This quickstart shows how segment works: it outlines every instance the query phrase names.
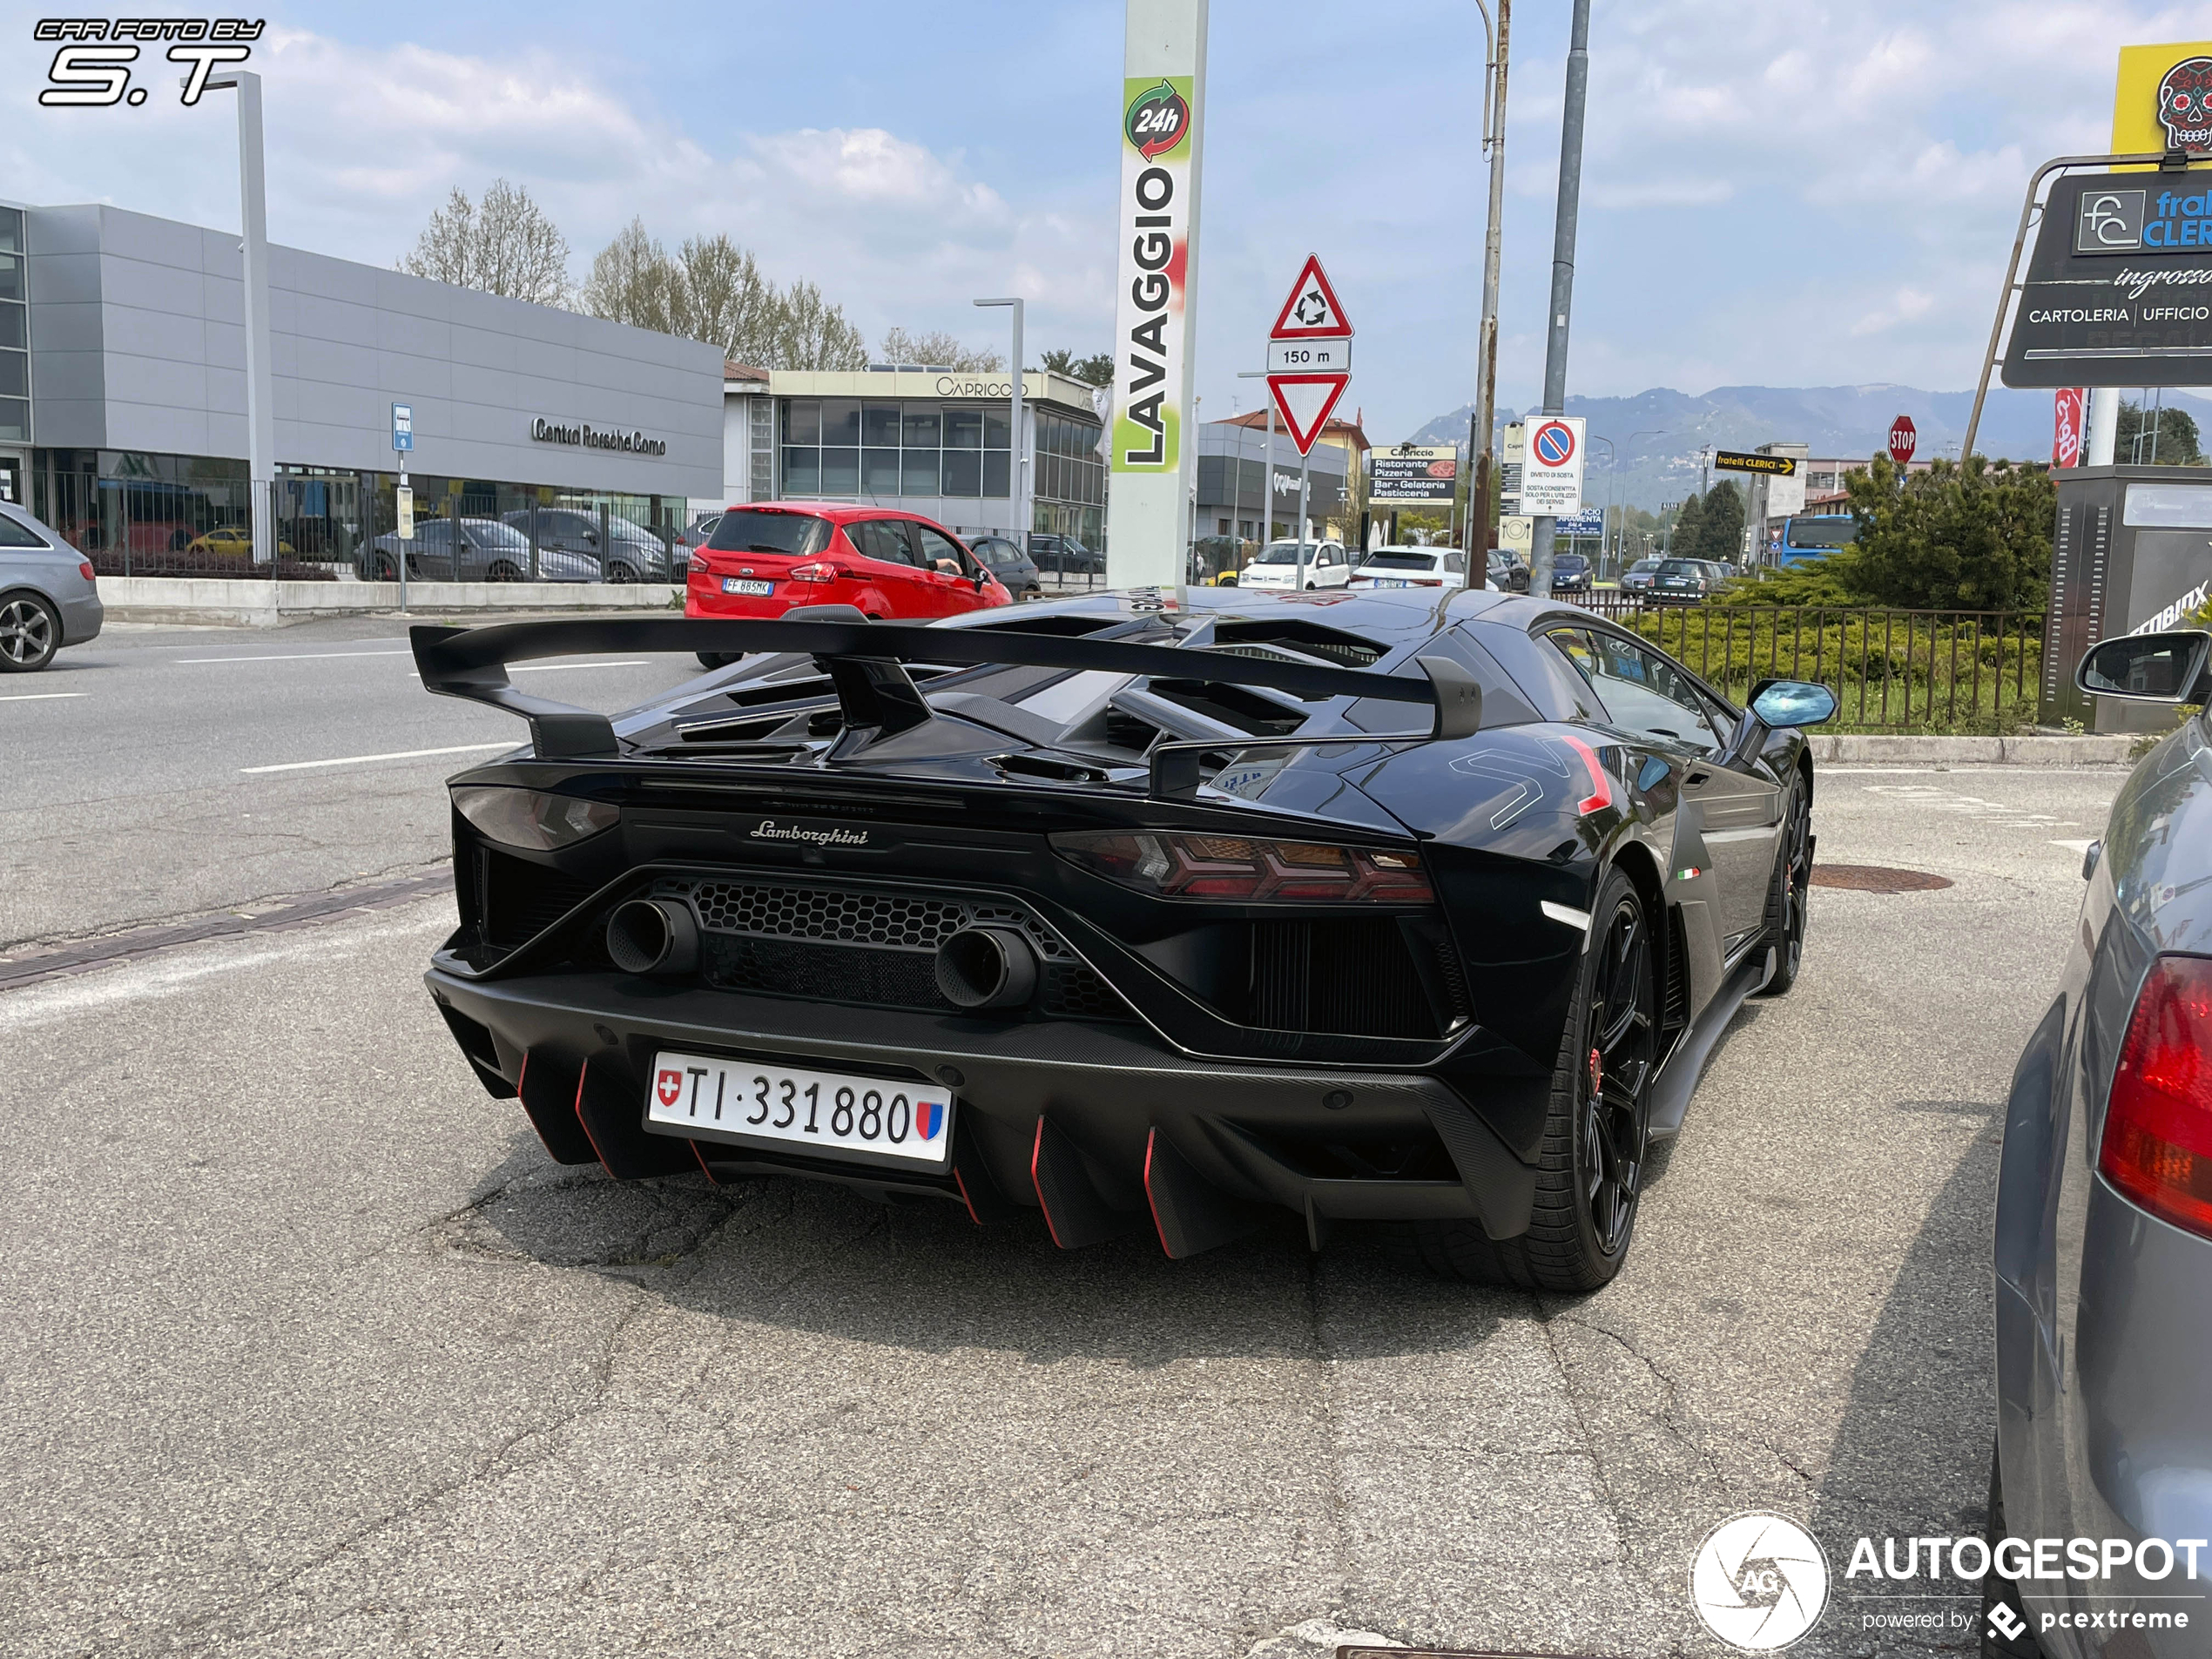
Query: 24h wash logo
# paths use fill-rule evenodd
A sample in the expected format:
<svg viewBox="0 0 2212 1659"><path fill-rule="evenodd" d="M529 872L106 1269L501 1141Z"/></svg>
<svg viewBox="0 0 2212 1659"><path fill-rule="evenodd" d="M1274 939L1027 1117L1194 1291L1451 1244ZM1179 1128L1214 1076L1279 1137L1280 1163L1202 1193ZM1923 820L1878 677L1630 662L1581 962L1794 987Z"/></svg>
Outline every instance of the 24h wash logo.
<svg viewBox="0 0 2212 1659"><path fill-rule="evenodd" d="M1190 113L1189 105L1170 83L1164 81L1145 92L1130 105L1125 117L1125 137L1148 162L1175 148L1189 127Z"/></svg>
<svg viewBox="0 0 2212 1659"><path fill-rule="evenodd" d="M166 43L165 60L184 67L180 102L188 107L199 104L213 70L245 64L265 27L265 21L234 18L84 18L47 17L34 24L34 41L60 43L48 71L49 85L40 91L37 101L45 107L142 107L150 94L145 87L131 85L133 66L139 63L142 51Z"/></svg>

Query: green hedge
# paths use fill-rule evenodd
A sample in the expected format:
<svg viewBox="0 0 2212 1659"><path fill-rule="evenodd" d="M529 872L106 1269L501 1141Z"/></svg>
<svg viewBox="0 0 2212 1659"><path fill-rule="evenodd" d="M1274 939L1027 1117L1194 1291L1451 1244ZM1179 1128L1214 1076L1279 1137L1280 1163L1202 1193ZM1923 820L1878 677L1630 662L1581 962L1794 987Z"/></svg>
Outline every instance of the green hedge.
<svg viewBox="0 0 2212 1659"><path fill-rule="evenodd" d="M1732 698L1742 701L1756 681L1770 677L1816 680L1835 688L1842 703L1834 730L2010 733L2034 724L2039 698L2042 617L2013 613L1980 615L1835 607L1770 608L1737 605L1649 610L1617 616L1616 623L1649 639Z"/></svg>

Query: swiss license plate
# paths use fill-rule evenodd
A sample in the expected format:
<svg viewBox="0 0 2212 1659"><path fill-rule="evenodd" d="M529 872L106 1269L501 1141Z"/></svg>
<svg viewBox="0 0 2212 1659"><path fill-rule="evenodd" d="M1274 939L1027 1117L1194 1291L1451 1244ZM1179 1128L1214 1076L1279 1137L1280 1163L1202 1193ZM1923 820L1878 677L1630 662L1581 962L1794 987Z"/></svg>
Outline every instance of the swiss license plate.
<svg viewBox="0 0 2212 1659"><path fill-rule="evenodd" d="M848 1153L942 1171L948 1164L953 1099L949 1092L922 1083L663 1051L657 1055L647 1103L649 1122L685 1131L711 1131L726 1137L835 1156Z"/></svg>
<svg viewBox="0 0 2212 1659"><path fill-rule="evenodd" d="M1375 588L1405 589L1410 585L1409 582L1404 579L1383 578L1372 578L1370 585Z"/></svg>
<svg viewBox="0 0 2212 1659"><path fill-rule="evenodd" d="M726 577L722 581L723 590L726 593L766 597L773 593L773 583L768 580Z"/></svg>

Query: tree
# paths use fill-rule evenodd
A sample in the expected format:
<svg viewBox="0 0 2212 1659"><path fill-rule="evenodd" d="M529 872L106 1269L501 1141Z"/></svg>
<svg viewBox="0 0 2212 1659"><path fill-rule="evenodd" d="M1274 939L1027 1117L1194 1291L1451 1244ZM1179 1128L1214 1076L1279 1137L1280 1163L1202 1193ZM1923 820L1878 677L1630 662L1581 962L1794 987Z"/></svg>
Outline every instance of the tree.
<svg viewBox="0 0 2212 1659"><path fill-rule="evenodd" d="M1691 491L1678 506L1666 543L1669 556L1679 557L1700 557L1702 508L1700 499L1696 493Z"/></svg>
<svg viewBox="0 0 2212 1659"><path fill-rule="evenodd" d="M689 306L682 295L682 273L658 240L649 236L640 219L635 219L597 255L579 297L582 309L593 316L664 333L689 334L691 330L683 326Z"/></svg>
<svg viewBox="0 0 2212 1659"><path fill-rule="evenodd" d="M2123 464L2205 465L2197 424L2186 410L2174 407L2150 412L2149 419L2139 403L2123 400L2118 413L2114 459Z"/></svg>
<svg viewBox="0 0 2212 1659"><path fill-rule="evenodd" d="M1111 353L1102 352L1088 357L1077 358L1067 348L1055 348L1042 354L1042 367L1049 371L1062 374L1094 387L1109 386L1113 379L1115 362Z"/></svg>
<svg viewBox="0 0 2212 1659"><path fill-rule="evenodd" d="M772 349L762 367L797 369L860 369L867 367L868 356L863 334L846 320L840 307L825 304L819 288L810 281L795 281L783 296Z"/></svg>
<svg viewBox="0 0 2212 1659"><path fill-rule="evenodd" d="M541 304L564 305L570 290L568 242L524 190L500 178L485 191L481 204L472 204L464 192L455 186L443 208L435 211L413 250L400 260L400 267L416 276Z"/></svg>
<svg viewBox="0 0 2212 1659"><path fill-rule="evenodd" d="M1006 369L1006 358L996 351L971 349L948 332L939 330L916 335L894 327L883 336L879 347L880 360L887 363L948 368L958 373L998 373Z"/></svg>
<svg viewBox="0 0 2212 1659"><path fill-rule="evenodd" d="M752 255L723 234L687 239L674 257L635 219L597 255L580 296L581 307L593 316L713 343L730 359L771 368L864 368L867 357L864 338L812 283L800 281L781 293L762 275Z"/></svg>
<svg viewBox="0 0 2212 1659"><path fill-rule="evenodd" d="M1712 486L1699 503L1696 551L1686 551L1683 556L1731 564L1741 559L1741 542L1745 514L1744 499L1731 480L1724 479Z"/></svg>
<svg viewBox="0 0 2212 1659"><path fill-rule="evenodd" d="M1903 475L1885 455L1876 455L1865 469L1852 469L1844 477L1850 508L1859 526L1858 542L1840 576L1864 597L1886 604L1940 610L1997 610L2032 607L2042 603L2050 577L2056 493L2047 468L1971 456L1963 465L1940 458L1924 472ZM1831 555L1824 563L1835 564L1842 555Z"/></svg>

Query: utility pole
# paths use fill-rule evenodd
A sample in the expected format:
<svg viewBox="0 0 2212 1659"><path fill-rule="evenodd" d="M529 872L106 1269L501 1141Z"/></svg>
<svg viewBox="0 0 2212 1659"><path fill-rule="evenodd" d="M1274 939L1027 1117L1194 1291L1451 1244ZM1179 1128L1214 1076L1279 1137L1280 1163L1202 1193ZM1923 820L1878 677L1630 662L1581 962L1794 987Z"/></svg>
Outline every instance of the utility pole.
<svg viewBox="0 0 2212 1659"><path fill-rule="evenodd" d="M1473 475L1463 543L1472 572L1476 559L1487 557L1494 476L1494 434L1505 138L1505 119L1511 0L1500 0L1487 71L1484 145L1489 155L1488 208L1485 242L1482 307L1478 340L1478 384L1475 407L1470 416L1468 457ZM1485 6L1486 34L1490 18Z"/></svg>
<svg viewBox="0 0 2212 1659"><path fill-rule="evenodd" d="M1569 51L1567 64L1544 391L1544 414L1563 415L1588 77L1588 47L1590 0L1574 0ZM1549 597L1556 519L1538 516L1533 524L1528 591L1535 597Z"/></svg>
<svg viewBox="0 0 2212 1659"><path fill-rule="evenodd" d="M275 532L273 374L265 189L261 81L257 72L225 67L206 76L206 90L234 90L238 98L242 232L243 297L248 450L249 506L253 562L276 574L278 538Z"/></svg>
<svg viewBox="0 0 2212 1659"><path fill-rule="evenodd" d="M973 303L979 307L1010 307L1012 366L1009 406L1011 462L1009 481L1011 530L1010 539L1026 552L1032 527L1025 512L1028 456L1023 431L1024 374L1022 360L1025 303L1022 298L977 298Z"/></svg>

